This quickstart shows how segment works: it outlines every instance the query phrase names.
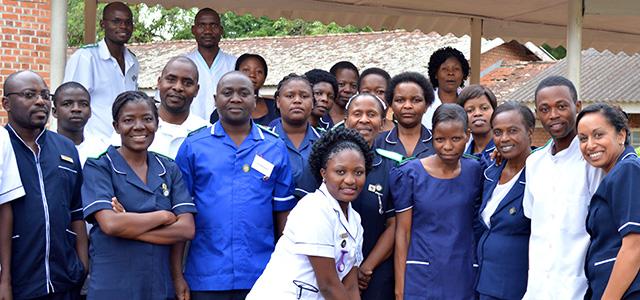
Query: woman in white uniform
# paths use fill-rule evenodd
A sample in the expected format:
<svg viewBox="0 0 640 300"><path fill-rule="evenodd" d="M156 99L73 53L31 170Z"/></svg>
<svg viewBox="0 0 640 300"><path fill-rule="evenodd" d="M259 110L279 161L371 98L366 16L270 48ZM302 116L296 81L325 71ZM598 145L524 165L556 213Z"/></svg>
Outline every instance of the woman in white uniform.
<svg viewBox="0 0 640 300"><path fill-rule="evenodd" d="M315 143L309 158L309 162L312 172L323 183L316 191L304 197L290 213L282 236L279 240L266 268L248 295L247 299L360 299L357 278L357 269L362 261L363 230L359 214L353 209L350 202L356 199L364 186L366 175L371 168L373 155L367 143L355 129L338 128L328 132Z"/></svg>

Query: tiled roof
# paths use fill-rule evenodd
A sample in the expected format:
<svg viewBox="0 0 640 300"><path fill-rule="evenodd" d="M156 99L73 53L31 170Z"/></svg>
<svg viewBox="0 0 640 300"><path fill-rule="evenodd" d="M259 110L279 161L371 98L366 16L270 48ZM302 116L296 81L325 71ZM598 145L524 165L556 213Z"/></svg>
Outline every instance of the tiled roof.
<svg viewBox="0 0 640 300"><path fill-rule="evenodd" d="M579 97L583 102L597 102L630 103L640 103L640 54L628 55L624 53L614 54L608 51L599 52L593 49L582 50L581 80L581 91ZM535 90L540 81L546 77L556 75L567 76L567 60L563 59L538 74L521 87L506 97L519 102L533 103Z"/></svg>
<svg viewBox="0 0 640 300"><path fill-rule="evenodd" d="M513 61L504 63L481 78L481 84L485 85L491 89L496 96L499 103L511 100L510 94L526 85L530 80L543 71L553 66L556 62L528 61Z"/></svg>
<svg viewBox="0 0 640 300"><path fill-rule="evenodd" d="M238 56L244 53L258 53L266 59L269 69L265 85L277 85L280 79L292 72L303 73L313 68L329 69L333 64L341 60L352 61L358 68L379 67L388 71L392 76L404 71L416 71L426 75L429 57L436 50L445 46L457 48L469 59L470 37L456 37L451 34L442 36L436 33L423 33L419 31L408 32L403 30L398 31L300 36L245 38L221 40L220 47L225 51ZM192 51L196 45L194 40L185 40L181 41L169 41L128 45L138 58L141 66L138 82L140 88L155 88L159 74L165 63L172 57ZM487 51L503 43L502 39L482 40L482 52Z"/></svg>

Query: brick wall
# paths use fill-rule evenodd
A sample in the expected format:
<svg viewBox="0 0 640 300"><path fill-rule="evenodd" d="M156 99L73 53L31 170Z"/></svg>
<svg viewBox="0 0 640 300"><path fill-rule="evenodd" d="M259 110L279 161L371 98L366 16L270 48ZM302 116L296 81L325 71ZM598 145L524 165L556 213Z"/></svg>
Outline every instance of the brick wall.
<svg viewBox="0 0 640 300"><path fill-rule="evenodd" d="M29 69L39 73L49 84L50 56L50 1L40 0L24 0L20 1L0 0L0 83L3 83L8 75L19 70ZM0 108L0 125L7 122L6 112ZM3 92L0 84L0 94Z"/></svg>
<svg viewBox="0 0 640 300"><path fill-rule="evenodd" d="M514 40L496 47L486 52L481 55L481 70L484 70L490 66L501 60L504 62L523 61L537 61L541 60L523 45Z"/></svg>

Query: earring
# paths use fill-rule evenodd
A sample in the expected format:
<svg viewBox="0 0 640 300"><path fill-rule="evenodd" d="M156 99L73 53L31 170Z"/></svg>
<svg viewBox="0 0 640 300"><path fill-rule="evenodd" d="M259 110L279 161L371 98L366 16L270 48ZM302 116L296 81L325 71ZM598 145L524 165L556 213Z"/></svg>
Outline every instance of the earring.
<svg viewBox="0 0 640 300"><path fill-rule="evenodd" d="M326 179L324 178L322 178L322 182L325 183L326 183Z"/></svg>

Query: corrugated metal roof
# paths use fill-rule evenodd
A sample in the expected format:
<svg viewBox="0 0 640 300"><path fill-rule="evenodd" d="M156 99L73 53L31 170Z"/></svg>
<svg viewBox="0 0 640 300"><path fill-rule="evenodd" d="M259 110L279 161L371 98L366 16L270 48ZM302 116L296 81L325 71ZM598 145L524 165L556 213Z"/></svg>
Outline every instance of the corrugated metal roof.
<svg viewBox="0 0 640 300"><path fill-rule="evenodd" d="M581 94L579 97L582 101L587 102L640 103L640 54L628 55L624 53L615 54L609 51L598 52L594 49L582 50ZM533 103L535 89L541 80L549 76L567 76L567 61L564 59L543 71L507 97L512 100L529 103Z"/></svg>

